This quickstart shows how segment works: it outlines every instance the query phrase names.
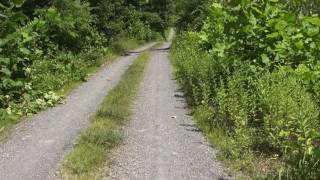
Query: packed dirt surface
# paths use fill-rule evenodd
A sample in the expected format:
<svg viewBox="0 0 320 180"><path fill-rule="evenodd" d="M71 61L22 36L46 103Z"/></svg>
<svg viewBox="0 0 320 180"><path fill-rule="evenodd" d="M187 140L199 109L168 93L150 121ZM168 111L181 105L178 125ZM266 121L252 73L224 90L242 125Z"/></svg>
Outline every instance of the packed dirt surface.
<svg viewBox="0 0 320 180"><path fill-rule="evenodd" d="M59 163L70 150L80 135L86 128L89 124L90 117L97 109L104 98L107 92L113 88L121 78L121 76L138 55L138 53L147 49L155 44L151 43L120 58L110 65L106 65L103 69L78 88L72 92L70 96L64 101L66 103L38 114L31 118L24 121L16 126L10 138L5 143L0 145L0 180L37 180L54 179Z"/></svg>
<svg viewBox="0 0 320 180"><path fill-rule="evenodd" d="M196 127L188 112L183 94L179 89L172 73L172 69L168 59L168 50L171 43L165 43L162 47L154 50L151 55L151 58L146 70L145 77L135 103L134 112L132 118L125 131L125 143L114 151L112 155L112 162L110 166L106 168L106 179L129 179L144 180L142 179L155 180L161 179L166 180L171 180L198 179L196 180L230 179L215 157L216 152L209 144Z"/></svg>

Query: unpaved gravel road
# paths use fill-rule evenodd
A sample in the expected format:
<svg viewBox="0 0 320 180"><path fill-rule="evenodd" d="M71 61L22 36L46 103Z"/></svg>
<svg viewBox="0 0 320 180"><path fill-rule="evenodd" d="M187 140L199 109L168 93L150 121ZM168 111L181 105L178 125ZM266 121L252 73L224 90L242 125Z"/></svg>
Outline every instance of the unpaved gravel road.
<svg viewBox="0 0 320 180"><path fill-rule="evenodd" d="M216 151L212 149L206 140L197 129L192 119L188 114L182 92L178 88L171 72L171 66L168 60L168 54L167 50L171 43L165 43L161 49L154 50L146 70L145 77L136 101L133 116L125 131L126 139L123 145L116 149L112 156L112 162L110 167L106 168L107 179L134 179L141 180L145 179L152 180L177 180L192 179L196 180L213 179L230 179L215 157Z"/></svg>
<svg viewBox="0 0 320 180"><path fill-rule="evenodd" d="M38 114L16 126L12 135L8 141L0 146L0 180L38 180L53 179L59 163L63 158L66 153L70 150L83 130L88 126L90 117L97 109L108 91L112 89L117 83L122 75L128 67L138 55L138 53L131 53L130 55L121 58L111 64L106 66L88 81L72 92L70 96L66 99L66 103ZM145 46L139 49L134 52L144 51L154 45L154 43Z"/></svg>

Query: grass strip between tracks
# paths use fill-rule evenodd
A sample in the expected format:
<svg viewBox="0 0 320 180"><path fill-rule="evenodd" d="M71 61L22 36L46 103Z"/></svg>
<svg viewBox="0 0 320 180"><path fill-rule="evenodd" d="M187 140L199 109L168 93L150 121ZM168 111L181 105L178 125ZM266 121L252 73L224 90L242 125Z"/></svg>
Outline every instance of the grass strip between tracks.
<svg viewBox="0 0 320 180"><path fill-rule="evenodd" d="M149 53L146 52L140 55L126 71L122 76L121 80L117 86L108 93L96 114L92 117L91 124L87 130L81 136L78 143L69 155L67 155L61 167L61 170L59 175L61 179L102 179L103 168L108 158L107 153L122 141L123 137L121 130L121 128L127 121L131 113L132 104L140 83L144 74L144 70L149 58Z"/></svg>

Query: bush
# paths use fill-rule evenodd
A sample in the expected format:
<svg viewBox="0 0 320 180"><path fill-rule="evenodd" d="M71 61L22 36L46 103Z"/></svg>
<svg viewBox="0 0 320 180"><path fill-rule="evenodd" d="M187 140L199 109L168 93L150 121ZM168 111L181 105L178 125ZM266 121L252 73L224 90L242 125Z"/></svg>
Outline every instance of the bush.
<svg viewBox="0 0 320 180"><path fill-rule="evenodd" d="M288 178L298 177L308 177L316 179L320 176L318 171L319 149L319 106L314 99L315 95L313 89L315 87L317 76L309 77L315 72L303 66L296 69L286 66L276 69L271 72L267 69L255 65L234 57L224 58L216 56L215 52L205 50L208 46L202 43L197 33L191 33L179 37L174 43L171 51L171 55L177 78L186 91L189 103L195 107L196 118L201 120L198 124L209 133L222 129L228 139L228 148L223 150L225 156L232 159L246 159L255 154L262 154L268 157L277 157L286 164L278 171L281 175Z"/></svg>
<svg viewBox="0 0 320 180"><path fill-rule="evenodd" d="M273 1L263 0L241 1L223 1L191 1L177 3L183 8L177 24L181 30L194 29L179 36L172 45L171 54L177 79L184 88L188 97L188 101L195 109L195 115L201 128L211 137L216 131L223 134L223 142L228 140L227 145L219 142L214 143L221 144L225 157L233 160L240 159L244 161L248 160L247 156L254 157L251 161L262 156L271 161L279 161L270 172L273 178L277 177L291 179L319 179L320 146L319 142L319 101L320 80L319 67L320 23L318 2L313 0L301 1ZM199 16L195 16L188 10L191 6L199 9L193 12ZM243 163L241 169L245 169L255 163ZM267 168L274 165L265 161ZM208 3L212 3L209 7L201 8ZM198 19L203 19L203 21L194 22Z"/></svg>

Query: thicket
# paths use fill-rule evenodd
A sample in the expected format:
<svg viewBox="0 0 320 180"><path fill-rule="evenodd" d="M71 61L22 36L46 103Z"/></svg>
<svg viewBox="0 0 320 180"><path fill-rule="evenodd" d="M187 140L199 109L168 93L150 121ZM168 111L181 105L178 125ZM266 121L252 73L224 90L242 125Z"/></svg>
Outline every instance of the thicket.
<svg viewBox="0 0 320 180"><path fill-rule="evenodd" d="M85 80L90 67L98 66L104 62L103 58L122 51L131 42L144 42L161 37L168 24L167 19L158 12L169 11L166 7L154 6L151 1L145 1L129 0L125 1L117 0L46 0L42 1L30 0L2 0L0 4L0 123L10 119L14 119L18 116L28 115L46 107L51 106L58 102L60 98L55 92L71 82ZM0 131L4 128L0 127Z"/></svg>
<svg viewBox="0 0 320 180"><path fill-rule="evenodd" d="M175 11L174 16L175 14L175 19L176 29L179 31L177 32L189 30L192 31L197 31L201 29L203 25L205 19L206 19L208 11L208 6L210 6L213 1L214 0L187 0L189 1L181 0L176 0L175 3L175 8L174 6Z"/></svg>
<svg viewBox="0 0 320 180"><path fill-rule="evenodd" d="M314 0L302 1L262 0L235 0L233 1L214 1L205 12L206 17L200 30L184 32L174 42L171 54L176 70L176 74L179 81L185 89L190 103L195 107L195 113L200 125L208 134L221 133L223 138L215 141L220 141L222 153L227 158L232 160L265 157L264 168L265 172L259 172L258 166L252 165L251 161L242 165L241 169L245 169L251 165L256 174L269 178L302 179L320 179L320 121L319 116L320 100L320 60L320 34L319 1Z"/></svg>

